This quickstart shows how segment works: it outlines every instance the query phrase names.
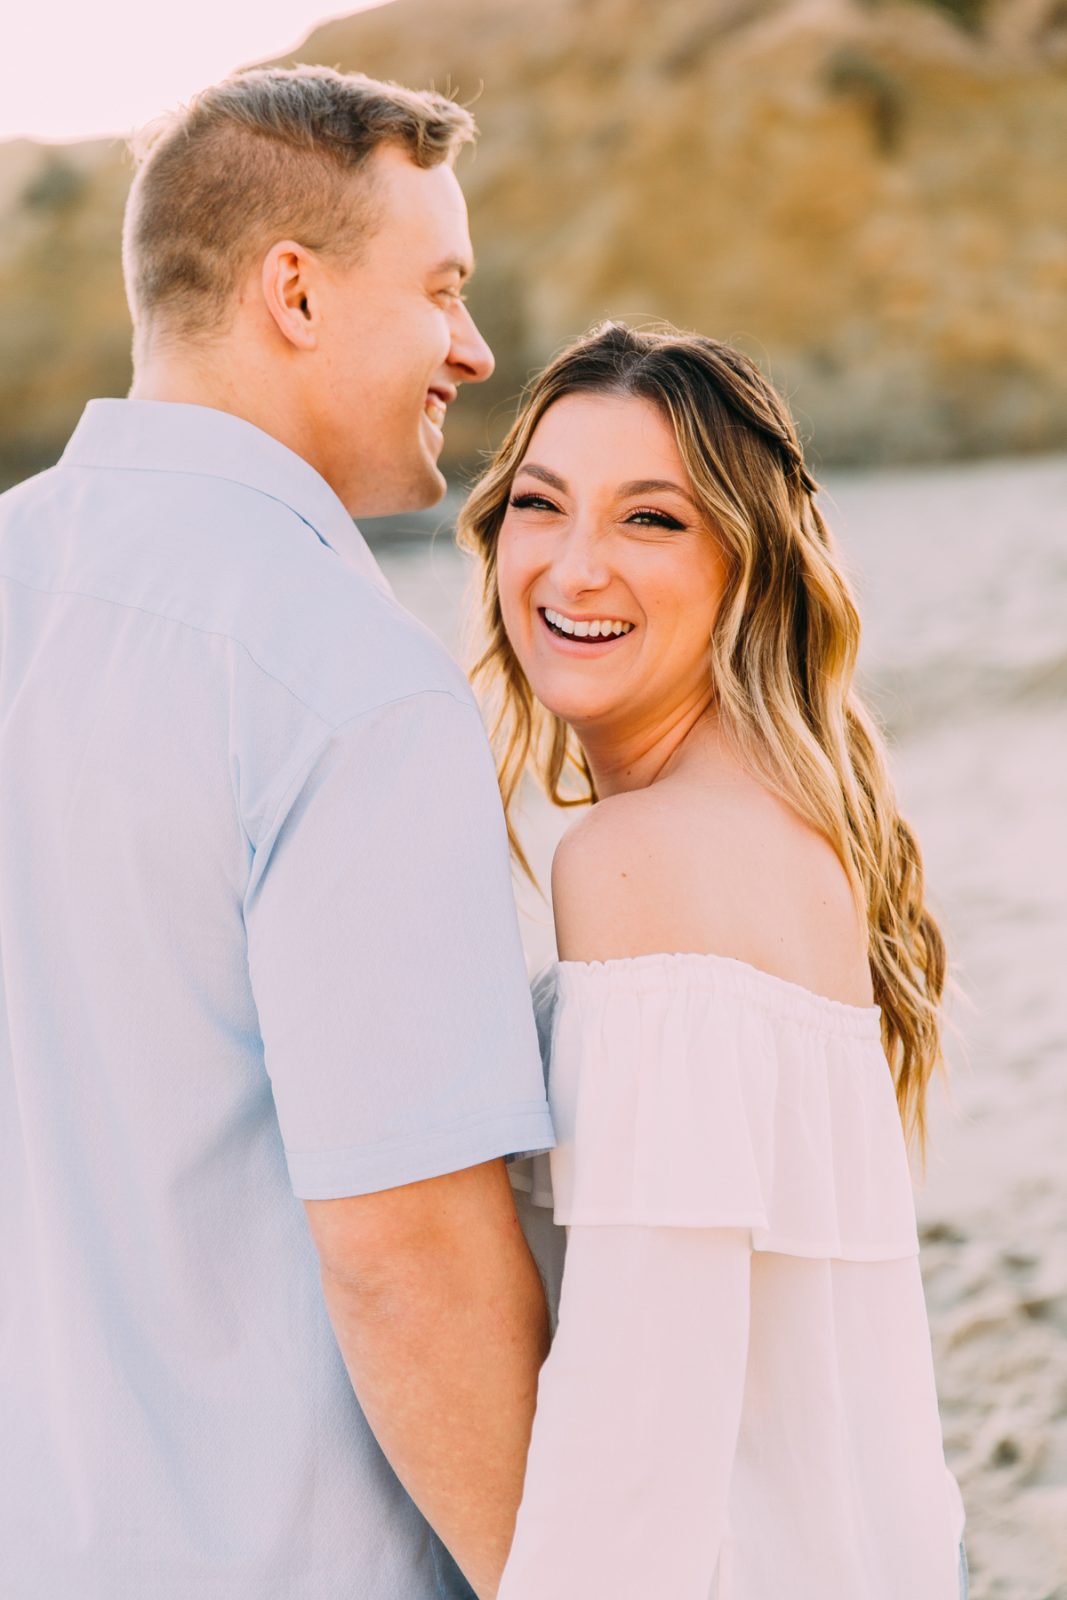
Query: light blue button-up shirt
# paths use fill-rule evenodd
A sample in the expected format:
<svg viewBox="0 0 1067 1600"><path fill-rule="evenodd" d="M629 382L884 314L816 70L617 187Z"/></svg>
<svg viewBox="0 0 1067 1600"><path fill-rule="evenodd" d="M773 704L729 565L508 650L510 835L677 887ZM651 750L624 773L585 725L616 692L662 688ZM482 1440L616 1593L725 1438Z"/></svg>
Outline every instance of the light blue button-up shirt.
<svg viewBox="0 0 1067 1600"><path fill-rule="evenodd" d="M435 638L402 609L339 500L306 462L253 426L227 413L165 402L93 401L58 465L0 498L0 1596L20 1600L425 1600L452 1592L425 1522L386 1462L354 1397L328 1322L300 1197L328 1198L378 1190L554 1143L511 892L505 830L487 742L465 679Z"/></svg>

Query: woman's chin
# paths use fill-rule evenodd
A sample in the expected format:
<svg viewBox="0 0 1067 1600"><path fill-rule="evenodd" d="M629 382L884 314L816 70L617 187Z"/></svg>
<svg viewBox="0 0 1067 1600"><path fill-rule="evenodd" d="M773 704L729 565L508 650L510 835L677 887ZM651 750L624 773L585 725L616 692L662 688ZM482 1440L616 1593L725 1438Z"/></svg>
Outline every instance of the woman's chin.
<svg viewBox="0 0 1067 1600"><path fill-rule="evenodd" d="M534 693L545 710L562 720L578 732L583 728L597 725L603 722L610 722L620 709L619 696L609 696L602 693L593 696L587 689L569 692L558 684L545 684L540 688L533 683Z"/></svg>

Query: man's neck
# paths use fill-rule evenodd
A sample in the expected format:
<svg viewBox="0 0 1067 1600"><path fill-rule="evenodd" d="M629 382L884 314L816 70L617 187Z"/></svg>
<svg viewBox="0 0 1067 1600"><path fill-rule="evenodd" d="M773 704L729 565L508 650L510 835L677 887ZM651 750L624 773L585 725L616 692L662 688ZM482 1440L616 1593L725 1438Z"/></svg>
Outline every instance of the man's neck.
<svg viewBox="0 0 1067 1600"><path fill-rule="evenodd" d="M139 401L155 401L195 405L226 412L247 421L291 449L321 471L306 421L284 404L286 387L277 381L277 375L248 370L246 361L228 358L225 348L212 348L209 361L202 355L151 354L137 362L128 398Z"/></svg>
<svg viewBox="0 0 1067 1600"><path fill-rule="evenodd" d="M277 426L272 427L262 419L269 406L269 391L265 394L263 385L235 381L232 375L236 365L227 360L225 351L214 352L210 365L203 359L166 355L152 355L137 361L129 399L192 404L232 413L278 436Z"/></svg>

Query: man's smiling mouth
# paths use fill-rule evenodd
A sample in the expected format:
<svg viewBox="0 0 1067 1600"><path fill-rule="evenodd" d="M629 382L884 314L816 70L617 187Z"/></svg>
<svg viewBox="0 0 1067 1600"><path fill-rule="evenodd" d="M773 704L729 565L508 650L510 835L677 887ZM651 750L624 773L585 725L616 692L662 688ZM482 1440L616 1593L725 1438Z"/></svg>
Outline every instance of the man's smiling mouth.
<svg viewBox="0 0 1067 1600"><path fill-rule="evenodd" d="M427 393L424 405L424 411L433 425L440 430L443 429L448 407L457 395L455 390L443 386L430 389Z"/></svg>

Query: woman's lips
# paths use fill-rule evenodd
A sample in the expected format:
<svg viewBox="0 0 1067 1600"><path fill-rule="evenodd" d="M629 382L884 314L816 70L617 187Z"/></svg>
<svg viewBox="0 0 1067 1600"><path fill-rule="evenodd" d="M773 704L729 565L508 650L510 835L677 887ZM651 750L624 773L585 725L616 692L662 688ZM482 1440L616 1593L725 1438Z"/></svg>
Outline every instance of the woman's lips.
<svg viewBox="0 0 1067 1600"><path fill-rule="evenodd" d="M577 656L603 653L622 644L636 629L631 627L629 631L619 634L611 633L597 637L566 634L556 629L548 620L544 608L539 608L538 613L544 633L555 648L568 655Z"/></svg>

